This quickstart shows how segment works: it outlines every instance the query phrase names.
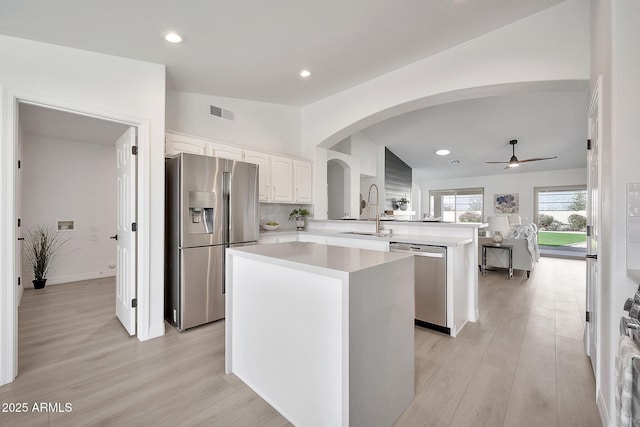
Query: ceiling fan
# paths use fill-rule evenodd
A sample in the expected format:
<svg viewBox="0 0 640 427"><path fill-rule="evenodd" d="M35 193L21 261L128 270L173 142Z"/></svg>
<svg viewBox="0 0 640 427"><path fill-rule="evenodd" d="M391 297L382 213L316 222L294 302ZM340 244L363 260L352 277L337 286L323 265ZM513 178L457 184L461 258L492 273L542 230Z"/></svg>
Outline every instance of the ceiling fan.
<svg viewBox="0 0 640 427"><path fill-rule="evenodd" d="M490 161L484 163L498 163L507 164L506 169L511 168L518 167L520 163L530 162L537 161L553 159L557 158L557 156L539 157L521 160L518 159L515 154L515 146L518 141L516 140L512 140L508 143L512 146L513 153L510 160L507 162L500 162Z"/></svg>

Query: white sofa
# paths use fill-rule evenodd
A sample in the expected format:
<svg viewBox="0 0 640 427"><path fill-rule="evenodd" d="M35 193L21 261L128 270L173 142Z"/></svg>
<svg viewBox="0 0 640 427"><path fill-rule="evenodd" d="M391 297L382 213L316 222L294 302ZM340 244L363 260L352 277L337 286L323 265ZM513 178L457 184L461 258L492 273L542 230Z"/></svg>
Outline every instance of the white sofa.
<svg viewBox="0 0 640 427"><path fill-rule="evenodd" d="M524 238L517 239L509 238L504 238L501 245L513 245L513 269L524 270L527 272L527 277L530 277L530 273L533 269L537 261L537 257L532 255L528 247L528 241ZM502 250L497 250L487 249L487 267L491 267L508 268L508 251ZM488 237L479 237L478 242L478 258L480 263L482 263L482 244L493 244L492 239Z"/></svg>

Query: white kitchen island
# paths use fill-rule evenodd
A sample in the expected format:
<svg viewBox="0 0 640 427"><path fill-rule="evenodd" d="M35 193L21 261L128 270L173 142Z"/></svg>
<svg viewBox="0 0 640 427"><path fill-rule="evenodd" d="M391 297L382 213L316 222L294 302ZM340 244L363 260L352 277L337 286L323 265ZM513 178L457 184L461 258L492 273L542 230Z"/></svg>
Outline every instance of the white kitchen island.
<svg viewBox="0 0 640 427"><path fill-rule="evenodd" d="M236 375L292 423L301 426L391 426L412 400L414 395L414 310L413 257L403 254L298 242L243 247L227 250L226 321L225 371Z"/></svg>

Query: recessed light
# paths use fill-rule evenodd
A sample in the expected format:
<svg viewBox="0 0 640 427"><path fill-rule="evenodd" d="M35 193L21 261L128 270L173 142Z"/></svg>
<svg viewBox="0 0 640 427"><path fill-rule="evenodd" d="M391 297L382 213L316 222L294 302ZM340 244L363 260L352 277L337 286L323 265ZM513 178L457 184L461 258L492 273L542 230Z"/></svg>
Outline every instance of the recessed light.
<svg viewBox="0 0 640 427"><path fill-rule="evenodd" d="M182 36L175 32L171 31L164 34L164 37L167 42L174 43L179 43L183 41Z"/></svg>
<svg viewBox="0 0 640 427"><path fill-rule="evenodd" d="M301 77L306 78L310 76L311 74L310 70L304 69L299 74Z"/></svg>
<svg viewBox="0 0 640 427"><path fill-rule="evenodd" d="M444 149L440 149L435 151L435 154L441 156L445 156L450 154L450 150Z"/></svg>

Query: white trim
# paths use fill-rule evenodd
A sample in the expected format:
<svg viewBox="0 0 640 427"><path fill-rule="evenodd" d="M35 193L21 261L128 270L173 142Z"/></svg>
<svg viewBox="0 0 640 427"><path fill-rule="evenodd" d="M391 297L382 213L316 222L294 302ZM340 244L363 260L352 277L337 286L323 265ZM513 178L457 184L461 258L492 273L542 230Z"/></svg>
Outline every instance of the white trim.
<svg viewBox="0 0 640 427"><path fill-rule="evenodd" d="M112 277L115 277L115 272L110 271L107 275L98 271L93 272L81 273L62 276L48 277L46 282L46 286L61 284L72 282L82 281ZM24 284L26 288L33 288L29 285L30 281L25 281Z"/></svg>
<svg viewBox="0 0 640 427"><path fill-rule="evenodd" d="M0 239L0 371L0 385L12 382L17 374L17 360L14 355L17 348L17 336L15 326L17 322L16 286L13 286L13 281L17 276L15 270L15 212L12 207L15 203L14 187L15 183L15 170L13 162L15 161L15 144L9 144L8 141L13 141L13 135L15 128L9 118L14 116L10 113L11 108L7 94L7 90L0 86L0 112L1 122L6 124L0 136L0 153L2 153L0 164L0 228L3 239Z"/></svg>
<svg viewBox="0 0 640 427"><path fill-rule="evenodd" d="M615 419L613 423L610 422L606 404L602 393L598 392L596 398L596 402L601 421L602 426L607 427L613 427L615 424Z"/></svg>
<svg viewBox="0 0 640 427"><path fill-rule="evenodd" d="M137 338L142 341L164 334L164 323L150 326L150 289L149 276L150 230L150 211L148 207L150 198L150 120L104 110L93 105L82 102L70 102L26 90L13 90L3 89L0 85L0 116L5 125L4 132L0 136L2 158L0 168L0 228L3 237L0 241L0 321L0 385L12 382L17 374L17 293L14 284L19 274L15 270L15 204L16 138L18 102L22 102L60 110L91 117L103 119L136 127L138 136L138 176L137 180L138 204L137 216L138 228L137 287L138 308L137 313Z"/></svg>

